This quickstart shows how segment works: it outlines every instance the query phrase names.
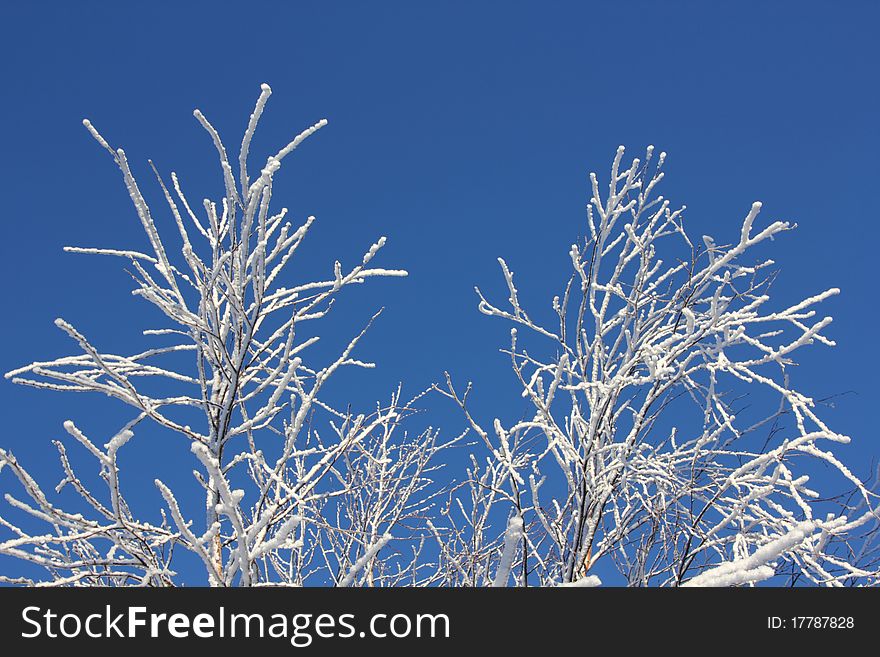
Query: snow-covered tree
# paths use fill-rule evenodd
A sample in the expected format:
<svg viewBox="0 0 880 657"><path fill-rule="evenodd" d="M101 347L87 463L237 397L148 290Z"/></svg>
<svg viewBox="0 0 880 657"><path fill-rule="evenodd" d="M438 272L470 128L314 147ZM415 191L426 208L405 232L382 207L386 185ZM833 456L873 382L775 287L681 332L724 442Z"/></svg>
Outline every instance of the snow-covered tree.
<svg viewBox="0 0 880 657"><path fill-rule="evenodd" d="M473 458L468 482L450 496L443 523L433 523L448 584L595 585L600 564L615 568L630 585L731 585L756 583L878 584L877 497L834 455L833 448L851 439L830 429L817 414L817 402L793 387L789 376L795 352L809 344L835 345L824 333L832 318L816 316L816 306L839 291L832 288L787 307L772 309L768 260L746 263L755 247L793 228L780 220L758 228L759 203L754 203L731 241L691 240L685 232L682 212L656 193L665 157L649 147L644 159L625 165L623 147L617 151L606 188L591 174L592 194L587 210L588 236L569 251L573 274L561 294L552 299L551 322L539 322L525 310L507 262L498 259L509 294L506 305L495 305L478 290L480 312L512 324L509 349L504 349L530 411L510 425L498 419L485 429L467 402L472 388L457 389L450 376L440 390L459 405L487 455ZM809 475L819 471L827 486L836 474L840 496L814 489ZM754 409L771 402L767 414Z"/></svg>
<svg viewBox="0 0 880 657"><path fill-rule="evenodd" d="M868 486L839 460L832 448L849 441L818 417L818 402L794 388L789 374L797 351L810 344L833 346L815 309L835 288L775 309L769 298L772 260L754 260L755 248L793 227L780 220L758 228L759 203L754 204L731 241L691 240L684 230L683 211L656 194L665 157L649 148L645 158L624 166L622 147L615 156L606 191L593 174L586 237L568 253L574 273L543 322L526 312L508 264L499 260L509 296L505 305L494 305L478 290L480 312L513 323L507 355L523 395L505 408L525 403L529 411L517 422L494 420L489 428L452 377L434 388L458 404L474 437L467 476L438 478L439 453L456 442L431 429L409 435L402 425L422 396L406 400L399 389L366 413L325 397L325 383L347 367L372 367L354 354L371 321L335 356L323 362L312 347L340 289L374 277L405 277L406 272L372 265L386 238L380 238L350 270L336 262L330 275L292 284L288 272L315 218L292 227L285 210L269 210L275 176L285 158L326 122L313 125L268 159L257 176L248 172L250 142L271 92L265 84L245 130L237 161L231 161L217 131L198 110L194 113L218 152L224 190L220 200L191 205L176 174L167 179L153 168L177 249L159 227L122 150L113 148L87 120L85 126L118 166L149 243L148 251L69 246L71 252L120 257L131 267L136 294L159 310L167 325L143 331L146 343L127 355L105 353L67 320L55 321L79 348L75 355L33 363L6 374L14 382L50 390L101 393L130 408L131 420L100 442L70 420L63 425L70 440L56 442L63 479L47 493L16 456L0 449L0 468L16 478L23 493L5 494L10 508L1 517L0 555L29 562L27 573L0 574L0 581L19 584L168 586L192 581L192 566L178 575L181 551L200 569L196 580L214 585L305 585L595 586L614 567L630 585L747 585L758 583L880 584L877 499ZM155 505L141 495L129 504L118 455L146 433L160 454L176 439L189 450L197 494L156 478ZM100 486L82 470L88 461L100 471ZM821 471L822 492L809 478Z"/></svg>
<svg viewBox="0 0 880 657"><path fill-rule="evenodd" d="M222 199L193 206L175 172L168 181L152 168L177 230L175 250L161 233L123 150L115 148L86 120L84 125L117 165L150 245L148 251L69 246L70 252L121 257L128 262L135 280L134 294L161 311L167 326L142 331L149 343L128 354L105 353L67 320L55 321L78 347L78 354L31 364L6 374L15 382L49 390L103 393L132 409L131 420L110 438L98 441L69 420L63 425L68 435L93 458L105 486L101 491L89 486L74 466L64 442L56 441L64 477L55 490L73 489L86 504L89 514L66 510L35 481L18 457L0 450L0 465L19 479L25 498L6 494L8 504L32 518L27 529L16 526L7 514L0 522L12 537L0 543L0 553L44 568L45 579L3 574L2 581L29 584L171 585L178 582L171 556L182 549L194 554L204 571L201 581L216 585L304 584L379 585L420 582L419 543L410 541L428 506L430 459L440 447L434 430L407 437L399 424L414 408L397 390L368 413L335 408L321 396L328 379L347 367L373 367L354 356L366 327L330 362L316 363L307 354L319 337L307 327L328 315L339 290L375 277L406 277L405 271L372 266L386 239L382 236L351 269L336 262L326 277L291 285L286 275L316 218L310 216L296 228L287 219L287 209L270 210L275 175L288 155L327 123L322 119L267 159L257 176L248 172L249 146L272 90L264 85L243 137L237 160L231 160L217 131L198 109L193 113L216 147L224 185ZM193 495L184 500L157 478L156 505L142 516L128 502L117 456L138 433L155 433L147 424L163 426L191 449L194 473L205 498L192 509ZM168 447L152 434L159 451Z"/></svg>

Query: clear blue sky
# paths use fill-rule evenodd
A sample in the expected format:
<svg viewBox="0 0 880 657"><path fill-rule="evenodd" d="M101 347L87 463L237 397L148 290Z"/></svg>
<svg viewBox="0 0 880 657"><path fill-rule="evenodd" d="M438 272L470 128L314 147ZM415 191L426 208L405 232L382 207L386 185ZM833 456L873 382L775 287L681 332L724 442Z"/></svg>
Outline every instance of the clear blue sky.
<svg viewBox="0 0 880 657"><path fill-rule="evenodd" d="M506 359L495 350L506 341L509 327L478 314L472 285L503 295L495 258L502 254L515 270L528 304L545 307L567 278L567 247L583 232L589 170L606 171L618 143L637 153L649 143L669 152L666 195L688 206L688 224L696 235L733 236L753 200L764 201L763 219L794 219L800 227L772 246L782 272L775 287L781 303L837 285L843 293L826 304L837 349L806 349L795 382L816 398L846 392L825 415L836 429L856 438L843 456L862 475L880 452L876 424L878 356L876 334L880 87L878 83L880 4L873 2L436 2L4 3L0 16L3 225L0 258L4 298L0 337L0 370L73 351L74 346L51 322L62 315L108 351L142 343L137 331L157 318L133 297L120 261L61 253L66 244L143 248L146 241L114 165L79 124L87 116L114 145L123 146L155 200L145 159L187 178L196 198L219 195L214 151L190 112L200 107L231 145L237 145L262 81L275 90L254 147L263 154L323 116L331 123L290 159L278 181L276 199L298 217L318 215L303 265L328 273L335 258L351 263L379 235L390 236L381 264L409 269L410 279L377 282L347 295L333 326L349 336L380 305L388 309L364 345L363 357L379 359L377 371L352 374L336 392L363 403L382 396L402 378L413 391L451 371L460 380L473 379L482 417L519 415ZM54 484L58 471L49 439L61 436L61 421L72 417L102 442L117 420L112 401L38 392L1 381L2 443ZM455 433L461 421L438 401L435 420Z"/></svg>

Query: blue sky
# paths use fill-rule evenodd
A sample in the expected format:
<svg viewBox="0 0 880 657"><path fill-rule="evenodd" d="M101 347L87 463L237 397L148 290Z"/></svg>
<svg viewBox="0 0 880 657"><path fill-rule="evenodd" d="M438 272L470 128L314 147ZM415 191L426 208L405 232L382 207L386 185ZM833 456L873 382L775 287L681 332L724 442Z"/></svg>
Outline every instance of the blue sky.
<svg viewBox="0 0 880 657"><path fill-rule="evenodd" d="M363 357L379 360L378 370L352 374L336 392L363 404L383 396L402 379L413 392L441 378L443 370L476 384L475 402L485 418L519 412L506 358L498 353L510 328L477 313L473 286L502 295L496 257L503 255L515 270L527 303L545 308L567 279L567 247L584 232L589 170L604 174L619 143L636 155L649 143L669 152L664 194L688 206L687 221L694 235L733 236L753 200L764 201L763 220L793 219L800 227L772 245L781 274L774 288L780 304L837 285L843 293L825 304L839 347L804 350L795 382L815 398L843 393L825 415L836 429L856 438L843 457L862 475L880 453L875 418L878 360L875 340L878 221L875 195L880 147L877 71L880 4L854 1L753 3L653 2L235 3L5 3L0 14L3 230L0 259L5 300L0 332L0 370L70 352L74 346L51 322L62 315L108 351L142 343L137 331L157 318L133 297L119 261L61 253L64 244L143 248L146 241L114 166L79 123L86 116L133 161L148 188L146 159L189 180L195 197L219 195L214 152L190 111L200 107L231 145L238 143L262 81L275 90L253 148L263 154L323 116L331 123L286 163L275 196L296 218L319 217L301 266L329 273L335 258L351 263L379 234L390 237L381 264L410 270L410 279L380 281L346 296L342 313L333 320L339 339L352 333L381 305L387 310L364 344ZM50 439L61 436L61 421L70 417L98 434L117 425L111 401L37 392L0 381L4 426L1 440L39 473L58 474ZM455 434L462 422L439 400L434 421Z"/></svg>

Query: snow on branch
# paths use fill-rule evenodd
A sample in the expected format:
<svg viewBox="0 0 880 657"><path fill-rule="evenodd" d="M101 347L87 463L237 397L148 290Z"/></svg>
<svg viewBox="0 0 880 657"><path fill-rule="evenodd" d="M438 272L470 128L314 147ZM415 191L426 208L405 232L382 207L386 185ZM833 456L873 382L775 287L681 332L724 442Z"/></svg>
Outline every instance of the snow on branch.
<svg viewBox="0 0 880 657"><path fill-rule="evenodd" d="M10 452L0 452L0 470L10 471L25 493L23 500L7 494L7 500L24 524L2 516L0 526L11 537L0 542L0 553L31 563L46 576L32 581L53 585L171 585L180 582L170 563L176 549L193 553L204 567L203 581L216 586L326 583L354 584L387 585L430 576L417 556L421 542L418 531L433 503L432 457L443 448L434 429L409 434L398 427L417 410L398 390L372 410L352 411L346 399L332 401L323 396L327 381L349 367L373 367L354 354L365 328L338 355L319 359L308 349L320 339L305 324L327 318L341 289L376 278L407 276L405 270L375 266L387 239L379 237L350 268L333 261L309 278L292 281L290 271L316 218L310 216L295 226L286 209L270 210L280 163L328 122L320 120L269 156L253 179L248 170L252 141L272 91L264 84L248 121L237 158L230 155L217 129L199 109L193 115L212 141L224 183L218 199L195 204L188 200L182 178L172 171L168 180L149 162L175 228L164 235L158 213L148 203L125 151L112 145L88 119L83 124L118 168L146 238L147 249L68 246L67 252L124 258L135 282L133 294L159 310L166 324L142 331L147 340L164 340L123 354L106 352L76 322L59 319L55 323L75 343L78 353L19 367L5 375L16 383L49 390L100 393L129 408L133 419L100 448L70 421L64 427L85 451L69 456L65 444L56 441L64 477L57 490L79 498L54 501ZM138 426L157 456L194 469L191 486L156 481L156 508L140 509L152 522L142 521L126 498L119 458ZM397 526L407 527L396 542L403 549L380 561L375 556ZM82 460L92 458L106 491L97 490ZM64 511L64 502L84 504L91 514Z"/></svg>
<svg viewBox="0 0 880 657"><path fill-rule="evenodd" d="M795 227L787 221L763 221L761 202L754 202L741 220L693 240L685 229L684 209L658 193L667 157L650 146L643 157L628 161L623 146L616 150L607 180L592 173L583 237L560 254L572 268L569 280L544 308L532 308L515 273L521 255L500 259L499 296L477 288L477 311L508 323L509 339L503 350L520 393L492 413L471 401L479 391L456 385L451 374L433 388L457 405L475 438L464 473L443 467L437 457L467 434L443 440L438 428L408 429L425 393L406 398L399 387L369 409L357 409L327 386L349 368L373 368L357 351L374 318L358 323L335 353L313 349L342 289L378 278L403 278L407 271L377 265L387 238L379 236L350 267L332 259L309 276L296 266L316 217L294 220L271 204L281 163L327 123L319 120L249 171L253 139L272 92L263 84L236 154L230 153L216 128L199 109L193 115L207 135L224 181L215 199L191 204L183 177L150 167L174 228L166 235L160 215L147 201L127 156L86 120L85 127L118 168L145 238L143 246L67 246L68 252L123 258L134 282L133 294L159 311L162 322L141 331L146 344L119 354L102 348L87 314L55 321L75 349L71 355L36 361L6 373L7 380L40 389L101 394L128 410L131 418L102 441L90 440L91 428L64 423L72 447L56 439L61 478L55 489L42 487L15 454L0 449L0 475L16 486L0 519L0 553L22 564L29 574L0 575L1 582L54 586L117 585L171 586L181 583L173 555L188 551L202 567L199 582L217 586L305 585L596 586L612 570L629 585L699 586L807 582L823 586L880 585L877 495L834 451L852 439L833 430L820 415L821 403L791 381L796 358L805 348L834 346L831 318L818 309L840 290L810 291L788 307L771 301L772 260L753 257L756 250ZM126 499L130 473L123 467L137 440L193 478L156 478L154 504Z"/></svg>
<svg viewBox="0 0 880 657"><path fill-rule="evenodd" d="M818 414L817 401L793 387L790 373L798 351L819 344L832 347L831 318L818 316L818 306L840 291L832 287L781 309L771 303L772 260L753 260L752 250L794 228L788 221L760 222L762 203L754 202L738 226L731 225L722 238L691 239L685 230L684 209L658 193L666 157L649 146L644 157L626 162L623 146L616 151L607 186L593 173L584 240L572 244L567 255L573 269L569 281L544 309L528 309L514 279L514 258L499 259L501 304L477 287L478 311L510 324L510 341L504 350L527 408L506 404L488 431L468 397L480 391L456 388L450 375L439 390L459 407L485 454L474 457L465 483L449 496L444 523L433 526L449 584L503 583L515 569L520 584L571 585L593 581L593 568L613 569L631 585L748 584L772 578L829 586L880 583L879 555L863 546L874 544L876 494L829 449L851 439L832 430ZM824 491L816 490L808 475L818 466L824 468ZM856 499L866 509L855 524L845 519L852 503ZM828 511L836 499L831 517L820 523L815 517ZM505 518L518 518L517 526L505 525Z"/></svg>
<svg viewBox="0 0 880 657"><path fill-rule="evenodd" d="M784 535L766 544L747 557L735 561L723 563L706 571L682 584L684 587L730 586L755 583L772 577L775 573L775 569L767 564L776 560L801 543L816 529L816 522L806 521L796 525Z"/></svg>

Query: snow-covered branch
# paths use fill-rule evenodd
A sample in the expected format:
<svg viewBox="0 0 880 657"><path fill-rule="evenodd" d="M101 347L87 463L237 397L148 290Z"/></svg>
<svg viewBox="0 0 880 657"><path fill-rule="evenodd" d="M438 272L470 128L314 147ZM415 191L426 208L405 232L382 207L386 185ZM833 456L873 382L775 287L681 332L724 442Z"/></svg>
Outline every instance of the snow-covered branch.
<svg viewBox="0 0 880 657"><path fill-rule="evenodd" d="M585 239L568 250L573 272L562 293L551 300L552 313L527 311L510 260L499 259L507 303L495 303L478 288L479 311L512 324L507 355L529 410L511 423L494 418L490 432L469 405L470 386L462 393L449 378L440 391L454 401L488 453L484 463L475 457L467 485L450 498L444 527L434 527L449 582L477 584L492 581L490 564L497 563L499 578L516 568L519 583L552 584L582 582L598 564L615 569L630 585L746 584L773 576L830 585L879 582L877 552L858 548L867 539L858 532L870 525L876 533L875 494L828 449L851 439L830 429L817 414L817 402L793 387L790 376L795 352L812 344L835 345L825 333L832 318L817 316L817 306L840 291L833 287L780 310L770 304L771 260L746 261L753 249L793 228L787 221L758 226L761 203L754 203L727 244L707 235L693 242L684 230L683 211L655 192L663 176L664 155L649 147L644 158L625 164L622 146L615 155L606 189L592 173ZM855 527L843 530L851 502L828 505L827 497L847 492L866 509ZM837 491L814 491L808 483L817 465L837 475ZM516 552L506 518L519 518ZM821 540L804 540L811 528L821 528Z"/></svg>
<svg viewBox="0 0 880 657"><path fill-rule="evenodd" d="M327 123L321 119L268 158L254 178L248 170L251 142L272 91L263 84L234 165L217 130L199 109L193 115L208 134L219 161L224 187L219 201L205 200L200 211L186 196L181 178L173 172L166 179L149 163L175 228L166 236L145 197L125 152L115 147L86 119L84 126L116 163L146 237L147 249L71 246L69 252L123 258L135 278L134 294L157 308L167 325L143 332L152 343L128 354L107 353L70 320L55 321L78 349L73 355L35 362L5 374L14 382L49 390L101 393L131 408L133 419L101 450L70 422L66 430L96 462L108 490L102 498L75 468L62 442L57 444L65 477L58 489L74 490L93 514L66 512L47 496L12 453L0 452L0 463L18 479L29 501L6 496L15 511L31 520L20 528L5 516L0 522L12 537L0 543L0 552L42 567L48 584L175 584L179 579L170 566L175 549L192 552L204 568L204 580L214 586L362 582L381 585L420 576L421 564L403 552L419 549L423 521L432 504L431 458L442 448L433 429L412 435L398 428L416 409L397 391L371 412L338 411L349 406L344 399L333 405L322 394L328 380L349 367L372 367L353 354L367 329L357 332L334 359L315 363L308 352L319 336L305 336L307 325L328 316L341 289L375 278L407 276L406 271L373 266L387 240L381 236L351 268L336 262L310 280L291 282L287 274L316 218L310 216L297 226L287 219L288 209L270 210L276 177L284 159ZM117 455L132 438L135 424L139 435L150 434L156 451L195 466L193 487L156 480L155 523L138 520L125 498ZM163 427L184 440L180 446L158 430ZM378 563L374 555L382 548L393 556Z"/></svg>

